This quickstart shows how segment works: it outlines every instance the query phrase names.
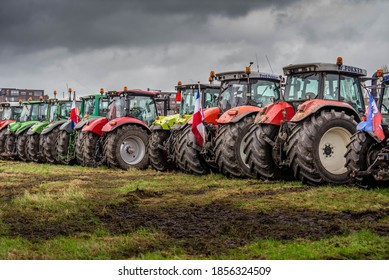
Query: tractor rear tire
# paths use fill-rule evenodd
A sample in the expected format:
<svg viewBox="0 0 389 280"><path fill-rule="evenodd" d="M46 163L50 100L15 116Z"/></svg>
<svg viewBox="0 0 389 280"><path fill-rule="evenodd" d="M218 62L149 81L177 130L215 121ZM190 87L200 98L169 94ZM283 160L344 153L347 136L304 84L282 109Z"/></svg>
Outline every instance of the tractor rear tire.
<svg viewBox="0 0 389 280"><path fill-rule="evenodd" d="M35 133L31 135L28 135L27 142L27 149L28 155L30 160L37 163L41 163L45 161L42 152L42 137L39 133Z"/></svg>
<svg viewBox="0 0 389 280"><path fill-rule="evenodd" d="M143 169L147 169L149 162L149 158L147 149L148 145L148 139L149 137L146 131L142 128L135 125L124 125L108 133L107 134L104 143L104 154L108 166L127 170L130 168Z"/></svg>
<svg viewBox="0 0 389 280"><path fill-rule="evenodd" d="M58 156L57 148L58 144L57 142L58 136L60 132L60 127L58 126L49 132L49 133L42 135L42 153L45 159L48 163L53 163L51 164L59 163Z"/></svg>
<svg viewBox="0 0 389 280"><path fill-rule="evenodd" d="M165 172L163 171L175 170L175 165L169 158L168 152L160 147L163 146L168 146L163 144L171 137L171 131L167 130L153 130L149 139L149 143L148 147L150 164L152 168L158 171ZM173 143L167 143L171 145Z"/></svg>
<svg viewBox="0 0 389 280"><path fill-rule="evenodd" d="M71 164L74 160L74 156L69 154L69 148L70 144L71 134L64 130L63 130L59 132L57 140L57 155L59 163L67 165ZM76 132L71 132L74 133Z"/></svg>
<svg viewBox="0 0 389 280"><path fill-rule="evenodd" d="M177 139L176 144L174 149L176 162L179 169L184 172L198 175L202 175L210 173L210 167L205 161L201 155L199 150L194 147L194 137L191 137L192 134L191 129L192 125L186 125L180 133Z"/></svg>
<svg viewBox="0 0 389 280"><path fill-rule="evenodd" d="M345 165L346 161L345 154L351 137L356 131L356 123L353 116L346 115L344 111L341 112L324 110L319 113L321 114L314 115L294 127L288 141L288 147L287 154L289 161L289 165L292 169L295 177L305 183L316 185L325 183L332 184L346 184L350 182L350 178Z"/></svg>
<svg viewBox="0 0 389 280"><path fill-rule="evenodd" d="M381 182L376 181L372 175L361 177L354 176L353 173L361 171L366 171L368 167L372 164L371 160L375 160L374 152L378 152L382 149L382 145L378 143L368 135L365 132L359 131L353 135L350 142L347 147L346 158L346 165L348 172L353 179L356 184L362 187L366 188L374 186L378 186Z"/></svg>
<svg viewBox="0 0 389 280"><path fill-rule="evenodd" d="M25 162L31 161L27 149L27 140L28 136L27 133L28 129L26 129L26 130L17 135L16 142L16 146L17 154L20 159L21 160Z"/></svg>
<svg viewBox="0 0 389 280"><path fill-rule="evenodd" d="M278 134L280 126L273 125L269 124L260 124L251 126L250 130L247 135L244 149L246 152L247 159L247 163L249 167L249 171L250 177L258 178L265 180L284 180L289 179L285 172L285 170L283 170L278 166L273 158L273 146L268 142L272 141L274 142Z"/></svg>
<svg viewBox="0 0 389 280"><path fill-rule="evenodd" d="M105 161L103 153L103 149L102 140L100 136L94 133L87 131L83 132L80 132L79 139L77 139L78 144L77 151L76 156L77 154L77 160L81 166L96 167L101 166Z"/></svg>
<svg viewBox="0 0 389 280"><path fill-rule="evenodd" d="M4 148L4 155L3 153L4 158L8 159L9 160L15 160L17 159L16 142L16 135L12 133L7 135L6 136Z"/></svg>
<svg viewBox="0 0 389 280"><path fill-rule="evenodd" d="M5 151L5 143L6 137L5 133L8 131L5 129L3 129L0 133L0 158L2 158L2 156Z"/></svg>
<svg viewBox="0 0 389 280"><path fill-rule="evenodd" d="M228 177L237 178L247 177L250 168L246 162L246 155L244 151L244 137L248 132L250 127L254 121L254 115L250 115L235 123L230 123L219 126L218 134L216 138L215 151L215 160L221 173Z"/></svg>

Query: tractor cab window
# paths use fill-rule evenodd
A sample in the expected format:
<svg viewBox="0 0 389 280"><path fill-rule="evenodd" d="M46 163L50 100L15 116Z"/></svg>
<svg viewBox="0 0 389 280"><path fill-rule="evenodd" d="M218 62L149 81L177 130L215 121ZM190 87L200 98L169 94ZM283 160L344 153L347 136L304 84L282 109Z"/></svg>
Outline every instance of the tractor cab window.
<svg viewBox="0 0 389 280"><path fill-rule="evenodd" d="M70 117L70 112L72 107L72 103L70 100L69 102L65 102L60 104L60 114L59 118L62 119L66 119ZM78 105L80 104L76 103L77 108L80 106Z"/></svg>
<svg viewBox="0 0 389 280"><path fill-rule="evenodd" d="M220 107L222 111L226 111L232 108L243 105L246 103L246 94L248 89L247 85L247 81L228 81L223 84L221 88L222 88L221 93L219 97Z"/></svg>
<svg viewBox="0 0 389 280"><path fill-rule="evenodd" d="M107 118L111 120L117 118L124 117L126 114L126 98L123 96L117 96L112 99L108 107L108 109Z"/></svg>
<svg viewBox="0 0 389 280"><path fill-rule="evenodd" d="M194 95L197 93L197 89L186 89L181 91L181 114L192 114L194 113L195 101L196 96Z"/></svg>
<svg viewBox="0 0 389 280"><path fill-rule="evenodd" d="M107 114L108 110L109 100L104 98L100 98L102 99L99 99L99 116L105 116Z"/></svg>
<svg viewBox="0 0 389 280"><path fill-rule="evenodd" d="M383 114L389 114L389 84L383 84L381 85L385 87L383 89L382 104L380 109L382 113Z"/></svg>
<svg viewBox="0 0 389 280"><path fill-rule="evenodd" d="M146 96L132 96L130 97L129 108L129 115L140 120L144 122L148 125L150 126L154 121L157 115L156 110L156 105L153 98Z"/></svg>
<svg viewBox="0 0 389 280"><path fill-rule="evenodd" d="M57 103L51 105L50 112L49 121L53 121L57 120L58 116L58 112L59 104Z"/></svg>
<svg viewBox="0 0 389 280"><path fill-rule="evenodd" d="M341 74L340 79L340 90L339 88L340 101L345 102L351 105L357 112L365 110L364 106L363 97L359 80L357 77L343 76Z"/></svg>
<svg viewBox="0 0 389 280"><path fill-rule="evenodd" d="M95 98L91 98L85 101L84 110L84 116L91 115L93 115L96 101Z"/></svg>
<svg viewBox="0 0 389 280"><path fill-rule="evenodd" d="M203 91L203 94L205 94L204 102L205 100L204 108L209 108L216 107L217 105L218 100L220 92L220 89L208 88Z"/></svg>
<svg viewBox="0 0 389 280"><path fill-rule="evenodd" d="M29 121L31 117L31 113L33 108L31 107L34 105L29 104L25 104L23 107L21 114L20 121L23 122Z"/></svg>
<svg viewBox="0 0 389 280"><path fill-rule="evenodd" d="M267 80L256 80L255 82L251 84L251 99L257 106L262 107L272 103L272 99L277 100L280 98L280 84L273 81Z"/></svg>
<svg viewBox="0 0 389 280"><path fill-rule="evenodd" d="M13 107L11 119L14 120L19 121L20 119L21 114L22 110L22 107Z"/></svg>
<svg viewBox="0 0 389 280"><path fill-rule="evenodd" d="M48 119L48 104L46 103L41 103L39 104L38 105L38 119L36 120L43 121Z"/></svg>
<svg viewBox="0 0 389 280"><path fill-rule="evenodd" d="M7 107L3 109L1 119L4 120L10 120L12 117L12 109L11 107Z"/></svg>
<svg viewBox="0 0 389 280"><path fill-rule="evenodd" d="M285 91L285 101L301 101L310 99L314 99L318 95L319 89L319 80L320 76L319 73L307 73L303 74L299 74L288 76Z"/></svg>

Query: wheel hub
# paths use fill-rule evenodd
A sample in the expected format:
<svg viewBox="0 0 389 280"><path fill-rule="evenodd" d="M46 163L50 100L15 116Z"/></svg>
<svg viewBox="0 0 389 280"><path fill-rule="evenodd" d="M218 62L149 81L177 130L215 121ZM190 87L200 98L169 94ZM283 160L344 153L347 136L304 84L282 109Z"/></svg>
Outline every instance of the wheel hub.
<svg viewBox="0 0 389 280"><path fill-rule="evenodd" d="M326 157L331 157L332 154L334 154L334 146L330 145L332 144L327 143L327 145L326 143L323 149L323 155Z"/></svg>

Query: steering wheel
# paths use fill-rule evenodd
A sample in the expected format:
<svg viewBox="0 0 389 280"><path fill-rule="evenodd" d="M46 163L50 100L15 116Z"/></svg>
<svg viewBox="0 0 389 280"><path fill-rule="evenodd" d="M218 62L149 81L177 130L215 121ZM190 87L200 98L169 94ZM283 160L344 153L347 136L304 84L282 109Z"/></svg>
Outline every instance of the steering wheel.
<svg viewBox="0 0 389 280"><path fill-rule="evenodd" d="M387 111L385 112L389 112L389 111L386 105L382 103L382 105L381 103L382 107Z"/></svg>
<svg viewBox="0 0 389 280"><path fill-rule="evenodd" d="M305 97L309 96L311 98L309 99L314 99L316 96L317 95L313 92L306 92L305 95Z"/></svg>

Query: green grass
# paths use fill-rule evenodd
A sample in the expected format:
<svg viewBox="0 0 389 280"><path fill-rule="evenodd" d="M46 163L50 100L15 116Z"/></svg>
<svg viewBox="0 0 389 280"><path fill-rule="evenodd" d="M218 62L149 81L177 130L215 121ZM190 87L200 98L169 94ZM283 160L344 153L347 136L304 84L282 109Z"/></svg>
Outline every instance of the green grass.
<svg viewBox="0 0 389 280"><path fill-rule="evenodd" d="M0 161L0 259L389 259L389 188L366 190L351 186L332 186L310 187L297 182L266 182L258 180L246 180L228 179L219 174L195 176L174 172L163 173L150 170L141 171L137 170L122 171L105 168L85 168L77 166L68 166Z"/></svg>

